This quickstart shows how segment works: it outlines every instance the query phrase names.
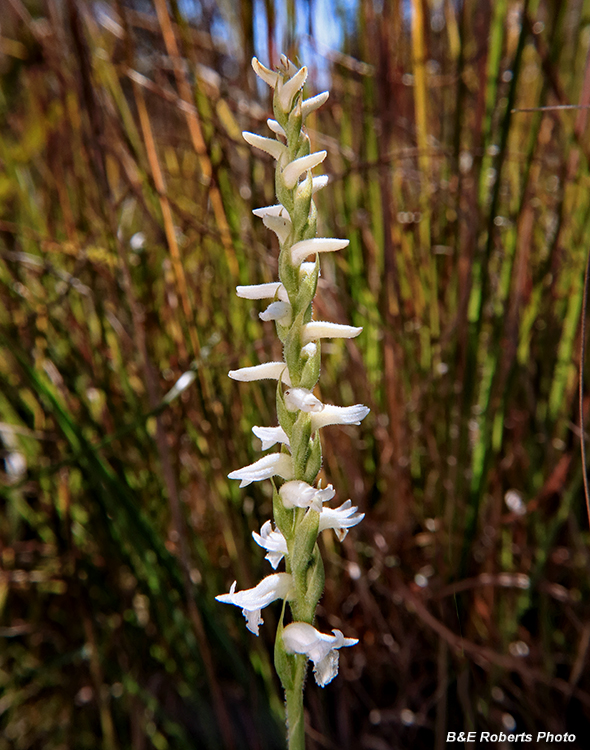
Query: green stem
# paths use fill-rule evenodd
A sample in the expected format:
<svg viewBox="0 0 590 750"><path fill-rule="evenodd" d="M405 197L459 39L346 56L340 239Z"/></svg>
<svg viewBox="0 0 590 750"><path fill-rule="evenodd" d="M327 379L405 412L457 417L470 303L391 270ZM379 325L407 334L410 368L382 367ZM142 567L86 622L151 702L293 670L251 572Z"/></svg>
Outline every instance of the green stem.
<svg viewBox="0 0 590 750"><path fill-rule="evenodd" d="M307 660L305 656L297 654L296 658L297 664L292 687L285 691L286 703L286 715L288 742L288 750L305 750L305 729L303 703L303 691Z"/></svg>

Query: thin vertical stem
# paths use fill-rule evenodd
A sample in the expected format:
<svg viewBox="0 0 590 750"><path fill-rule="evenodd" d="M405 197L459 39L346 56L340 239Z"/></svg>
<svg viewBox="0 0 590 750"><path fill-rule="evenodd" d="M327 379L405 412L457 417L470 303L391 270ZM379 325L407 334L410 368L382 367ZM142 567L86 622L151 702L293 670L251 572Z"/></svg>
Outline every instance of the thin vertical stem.
<svg viewBox="0 0 590 750"><path fill-rule="evenodd" d="M306 658L299 654L296 658L297 664L296 669L296 673L292 688L285 691L286 703L286 716L288 739L288 750L305 750L305 727L303 701L303 691L306 667Z"/></svg>

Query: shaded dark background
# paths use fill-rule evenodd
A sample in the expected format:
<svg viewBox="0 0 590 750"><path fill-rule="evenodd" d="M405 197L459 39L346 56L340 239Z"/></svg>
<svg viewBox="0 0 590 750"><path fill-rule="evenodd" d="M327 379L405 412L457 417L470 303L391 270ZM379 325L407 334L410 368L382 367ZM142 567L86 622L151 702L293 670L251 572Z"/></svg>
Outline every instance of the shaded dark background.
<svg viewBox="0 0 590 750"><path fill-rule="evenodd" d="M270 92L255 81L250 56L272 65L282 50L310 68L308 94L330 87L330 100L307 124L314 147L327 149L330 186L317 196L322 235L350 237L350 247L323 262L316 317L365 326L359 339L325 346L320 396L336 404L367 403L372 411L361 427L325 429L323 477L367 515L341 545L329 534L322 541L328 578L318 617L322 629L339 628L361 642L341 655L340 676L324 690L307 682L308 748L444 749L447 731L575 732L584 748L590 716L589 534L582 489L577 394L583 279L590 230L588 109L521 110L590 102L589 2L409 0L186 2L97 2L0 0L0 440L2 479L0 607L0 750L283 748L282 694L271 662L277 611L268 607L259 639L247 632L240 612L213 601L237 577L239 589L251 586L271 571L250 536L272 513L268 482L241 490L225 475L261 456L250 426L275 424L273 384L236 384L226 371L281 356L272 326L259 322L257 304L235 298L235 284L268 282L277 277L277 246L250 209L273 202L272 161L255 157L240 137L242 128L265 134ZM197 378L178 398L164 398L178 378L191 369Z"/></svg>

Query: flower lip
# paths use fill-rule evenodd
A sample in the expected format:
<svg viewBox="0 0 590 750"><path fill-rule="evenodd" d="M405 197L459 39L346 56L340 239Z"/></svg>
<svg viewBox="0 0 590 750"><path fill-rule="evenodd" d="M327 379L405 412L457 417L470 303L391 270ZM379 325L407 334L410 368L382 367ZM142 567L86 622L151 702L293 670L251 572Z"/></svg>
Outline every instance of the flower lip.
<svg viewBox="0 0 590 750"><path fill-rule="evenodd" d="M371 412L369 408L361 404L345 407L341 407L329 404L325 404L324 409L320 412L312 414L311 419L312 432L326 426L339 424L348 425L360 425L361 421Z"/></svg>
<svg viewBox="0 0 590 750"><path fill-rule="evenodd" d="M232 585L229 593L216 596L217 601L234 605L240 607L247 621L247 628L257 636L259 632L258 626L263 623L260 610L276 600L288 598L293 584L292 575L285 573L279 573L267 576L254 588L236 592L236 580Z"/></svg>
<svg viewBox="0 0 590 750"><path fill-rule="evenodd" d="M314 674L316 681L321 687L325 687L336 675L338 671L338 649L352 646L358 643L358 639L350 638L345 638L340 630L334 629L331 635L322 633L308 623L294 622L285 627L282 634L284 646L287 653L299 653L305 655L314 662Z"/></svg>
<svg viewBox="0 0 590 750"><path fill-rule="evenodd" d="M278 322L284 326L289 325L291 321L291 306L288 302L280 301L274 301L265 310L259 314L260 319L266 322L273 321L273 320Z"/></svg>
<svg viewBox="0 0 590 750"><path fill-rule="evenodd" d="M266 227L275 233L281 244L284 244L292 230L292 223L290 219L284 216L274 216L267 214L262 217L263 223Z"/></svg>
<svg viewBox="0 0 590 750"><path fill-rule="evenodd" d="M319 521L319 531L323 531L330 528L333 529L338 539L342 542L347 534L349 529L362 521L366 514L358 512L358 507L352 505L350 498L339 507L335 509L329 508L322 508Z"/></svg>
<svg viewBox="0 0 590 750"><path fill-rule="evenodd" d="M278 442L289 446L289 438L281 426L274 427L252 426L252 433L262 441L262 450L266 450L274 445Z"/></svg>

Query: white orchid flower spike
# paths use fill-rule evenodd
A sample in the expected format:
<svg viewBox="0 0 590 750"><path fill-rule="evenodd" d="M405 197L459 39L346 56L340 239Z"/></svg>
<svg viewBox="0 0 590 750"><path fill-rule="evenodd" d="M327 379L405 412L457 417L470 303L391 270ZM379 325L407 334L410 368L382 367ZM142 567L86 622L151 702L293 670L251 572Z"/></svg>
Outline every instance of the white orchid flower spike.
<svg viewBox="0 0 590 750"><path fill-rule="evenodd" d="M312 626L324 586L324 568L317 540L321 531L332 528L340 540L365 516L348 500L337 508L327 507L336 494L331 484L323 489L317 479L322 466L321 428L331 425L359 425L370 410L361 404L341 407L325 404L314 394L321 372L321 347L323 339L353 339L361 333L361 327L314 319L313 314L321 274L320 261L329 253L345 251L349 239L318 236L318 212L313 196L328 184L327 175L313 175L312 171L329 158L326 150L313 151L310 138L303 128L306 118L328 100L328 91L311 96L303 95L309 70L297 66L282 54L275 71L252 59L254 73L273 90L273 116L266 120L269 129L265 135L244 131L243 138L268 163L271 156L275 167L275 201L252 211L273 234L271 246L280 250L267 267L278 269L278 279L236 287L237 296L261 304L256 313L265 324L274 323L281 345L282 359L231 370L230 377L241 382L262 381L261 389L272 387L276 392L277 426L252 426L264 452L279 444L278 449L249 465L231 472L228 478L240 480L240 488L269 478L272 482L273 519L262 524L260 531L251 534L274 570L284 563L287 572L267 576L255 588L237 593L235 581L228 593L215 598L242 608L249 629L257 635L262 620L261 609L276 599L284 599L277 633L274 662L285 691L289 750L305 750L305 732L303 697L305 677L301 653L313 661L317 684L324 687L338 672L338 649L356 644L358 640L344 637L338 629L324 635ZM292 623L283 628L287 608L284 602L288 600Z"/></svg>

